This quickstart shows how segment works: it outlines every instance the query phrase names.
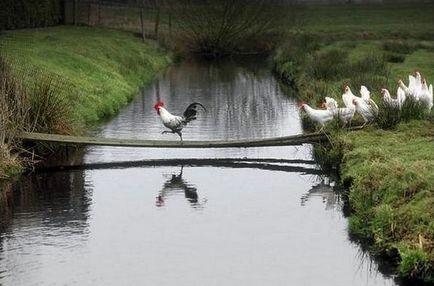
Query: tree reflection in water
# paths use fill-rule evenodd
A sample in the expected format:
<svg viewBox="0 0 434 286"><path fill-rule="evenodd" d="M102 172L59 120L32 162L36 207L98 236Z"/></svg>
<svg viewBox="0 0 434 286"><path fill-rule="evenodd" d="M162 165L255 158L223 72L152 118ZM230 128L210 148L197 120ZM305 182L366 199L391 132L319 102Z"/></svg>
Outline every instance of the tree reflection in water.
<svg viewBox="0 0 434 286"><path fill-rule="evenodd" d="M196 186L187 182L187 181L183 179L183 170L184 166L182 165L179 173L172 173L169 179L164 183L162 188L159 193L159 194L156 198L156 206L160 207L164 206L167 198L171 196L181 194L183 193L188 202L189 202L190 206L196 209L203 208L207 201L208 200L204 199L200 202Z"/></svg>

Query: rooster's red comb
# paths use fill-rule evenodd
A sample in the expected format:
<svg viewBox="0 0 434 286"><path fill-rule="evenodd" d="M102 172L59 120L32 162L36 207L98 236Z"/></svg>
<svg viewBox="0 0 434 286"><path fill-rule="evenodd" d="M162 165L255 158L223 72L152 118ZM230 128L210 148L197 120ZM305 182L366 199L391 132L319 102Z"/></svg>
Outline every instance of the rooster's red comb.
<svg viewBox="0 0 434 286"><path fill-rule="evenodd" d="M158 109L160 107L164 106L164 102L162 101L158 101L156 104L155 102L154 109Z"/></svg>

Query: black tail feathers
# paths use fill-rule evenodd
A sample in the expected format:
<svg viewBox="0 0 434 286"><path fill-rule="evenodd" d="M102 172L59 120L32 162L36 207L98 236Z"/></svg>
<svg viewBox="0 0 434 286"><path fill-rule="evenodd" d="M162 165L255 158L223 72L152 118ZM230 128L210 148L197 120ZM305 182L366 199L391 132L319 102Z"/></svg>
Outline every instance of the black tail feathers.
<svg viewBox="0 0 434 286"><path fill-rule="evenodd" d="M206 109L201 103L195 102L191 104L186 108L186 109L183 114L183 118L184 117L186 122L189 122L196 119L197 109L198 106L201 106L206 112Z"/></svg>

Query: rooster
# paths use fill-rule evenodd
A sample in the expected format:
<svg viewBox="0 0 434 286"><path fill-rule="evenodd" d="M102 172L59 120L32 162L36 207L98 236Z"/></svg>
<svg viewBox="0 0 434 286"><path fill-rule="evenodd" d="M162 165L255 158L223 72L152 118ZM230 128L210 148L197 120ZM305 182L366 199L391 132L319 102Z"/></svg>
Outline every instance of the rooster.
<svg viewBox="0 0 434 286"><path fill-rule="evenodd" d="M164 102L159 101L153 106L159 116L163 124L167 128L171 131L163 131L162 134L172 133L173 134L175 133L179 135L181 141L183 141L182 134L182 129L191 121L196 119L197 109L198 106L202 107L206 112L206 109L201 103L195 102L189 105L184 112L182 116L177 116L172 114L164 108Z"/></svg>

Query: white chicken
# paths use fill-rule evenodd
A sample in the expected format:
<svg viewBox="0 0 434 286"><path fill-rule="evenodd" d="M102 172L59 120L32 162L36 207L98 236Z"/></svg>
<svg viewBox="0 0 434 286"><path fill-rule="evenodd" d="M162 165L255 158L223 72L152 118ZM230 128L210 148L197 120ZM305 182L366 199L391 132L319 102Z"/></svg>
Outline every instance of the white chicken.
<svg viewBox="0 0 434 286"><path fill-rule="evenodd" d="M399 79L398 81L398 85L400 89L401 88L404 91L406 96L412 96L409 88L406 86L402 80L403 79Z"/></svg>
<svg viewBox="0 0 434 286"><path fill-rule="evenodd" d="M422 78L420 72L416 71L416 76L409 75L408 77L409 79L409 83L407 87L401 79L398 82L399 87L404 91L406 96L409 97L413 97L417 102L419 99L420 95L422 91Z"/></svg>
<svg viewBox="0 0 434 286"><path fill-rule="evenodd" d="M368 123L374 121L378 114L378 107L375 103L373 104L369 104L365 102L362 98L356 97L353 99L353 103L355 106L356 111L361 115L365 122L362 126L362 127L366 125ZM372 98L371 100L370 98L370 102L373 102Z"/></svg>
<svg viewBox="0 0 434 286"><path fill-rule="evenodd" d="M421 91L419 95L419 100L425 104L430 111L433 106L433 87L431 83L429 87L428 86L425 78L424 80L423 78L422 83Z"/></svg>
<svg viewBox="0 0 434 286"><path fill-rule="evenodd" d="M407 98L404 90L400 87L398 87L397 90L397 99L398 99L400 103L400 107L401 109L406 99Z"/></svg>
<svg viewBox="0 0 434 286"><path fill-rule="evenodd" d="M322 130L327 122L331 121L334 117L332 113L328 110L316 109L314 109L302 101L299 105L300 109L305 111L311 120L321 125L321 129L319 130Z"/></svg>
<svg viewBox="0 0 434 286"><path fill-rule="evenodd" d="M206 111L206 109L201 103L195 102L189 105L184 112L182 116L177 116L172 114L164 108L164 102L159 101L153 106L159 116L164 126L172 131L163 131L162 134L171 133L175 133L179 135L181 141L183 141L182 134L182 129L191 121L196 119L197 107L200 106Z"/></svg>
<svg viewBox="0 0 434 286"><path fill-rule="evenodd" d="M369 105L374 109L376 109L378 114L378 107L376 103L370 98L370 92L367 88L366 86L362 85L360 90L361 98Z"/></svg>
<svg viewBox="0 0 434 286"><path fill-rule="evenodd" d="M347 108L354 108L357 112L361 114L365 122L363 126L369 122L373 121L378 114L378 107L376 103L370 98L370 92L365 86L361 86L360 92L364 98L356 96L353 94L349 86L347 85L344 90L345 91L342 97L343 101Z"/></svg>
<svg viewBox="0 0 434 286"><path fill-rule="evenodd" d="M422 77L419 71L416 70L415 72L415 76L414 85L412 86L410 86L410 88L414 88L416 94L420 93L420 92L422 88Z"/></svg>
<svg viewBox="0 0 434 286"><path fill-rule="evenodd" d="M338 104L336 100L333 98L329 97L325 97L325 102L324 107L328 109L329 110L338 108Z"/></svg>
<svg viewBox="0 0 434 286"><path fill-rule="evenodd" d="M344 104L347 108L351 108L354 107L353 100L354 98L358 98L352 92L349 86L347 84L344 89L344 94L342 94L342 99L344 103Z"/></svg>
<svg viewBox="0 0 434 286"><path fill-rule="evenodd" d="M336 100L332 98L328 97L325 97L325 103L323 103L323 106L333 114L333 116L338 117L343 124L342 128L343 127L350 125L355 113L355 106L352 107L338 108L338 104Z"/></svg>
<svg viewBox="0 0 434 286"><path fill-rule="evenodd" d="M388 106L401 109L404 101L405 101L405 93L402 88L398 87L397 96L397 98L392 98L389 91L386 89L385 88L381 89L381 95L383 98L384 104Z"/></svg>

